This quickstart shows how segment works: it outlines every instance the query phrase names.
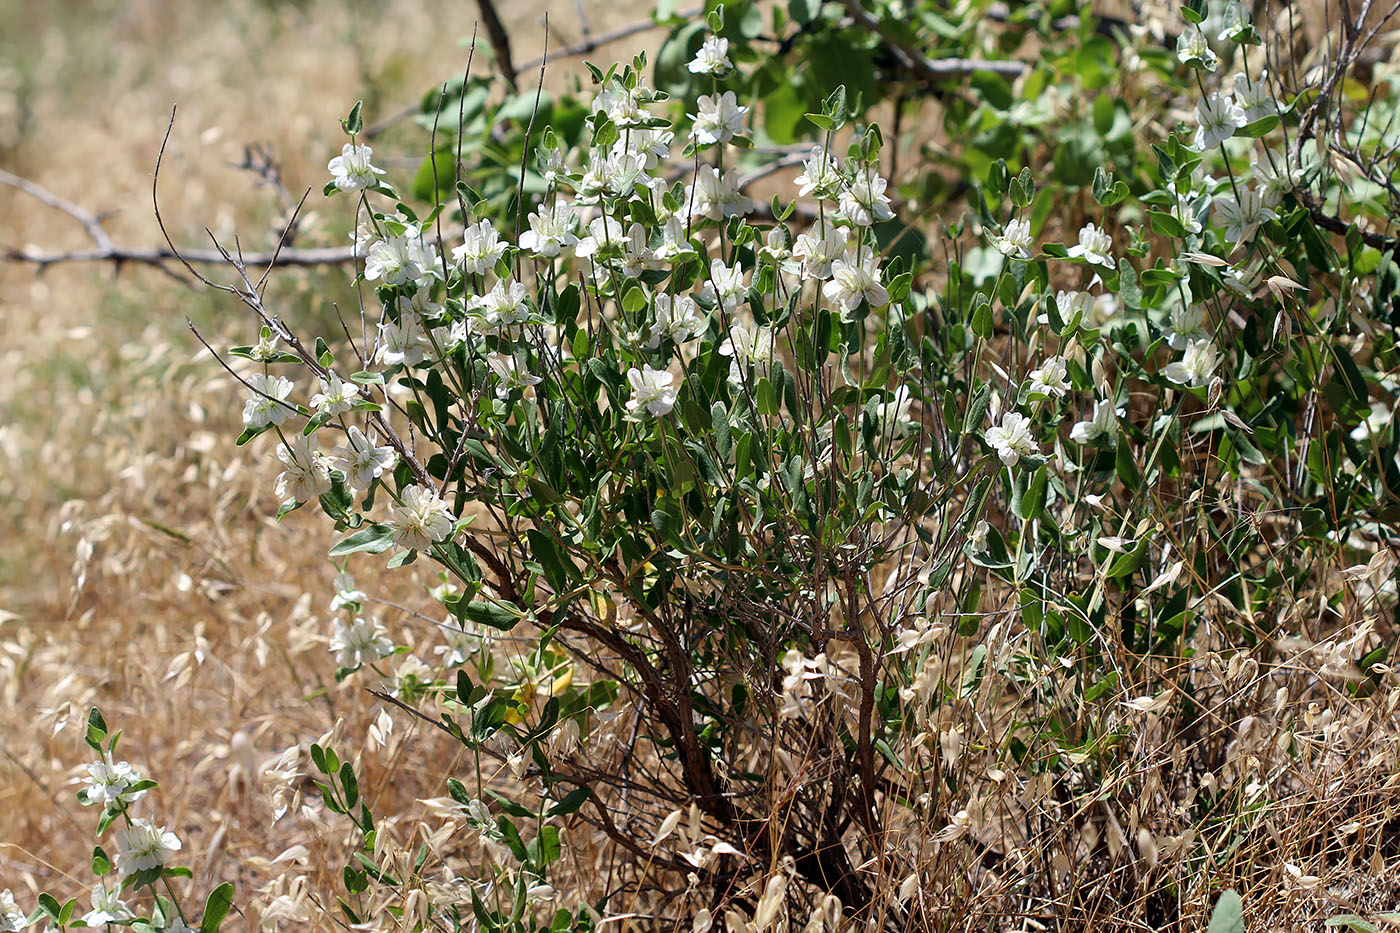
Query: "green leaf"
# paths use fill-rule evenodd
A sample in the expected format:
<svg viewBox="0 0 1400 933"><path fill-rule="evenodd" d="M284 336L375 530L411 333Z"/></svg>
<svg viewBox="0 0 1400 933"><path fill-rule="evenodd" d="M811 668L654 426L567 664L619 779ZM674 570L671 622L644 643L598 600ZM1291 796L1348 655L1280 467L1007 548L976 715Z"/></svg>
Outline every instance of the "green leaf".
<svg viewBox="0 0 1400 933"><path fill-rule="evenodd" d="M546 810L545 814L546 818L570 814L577 811L590 796L591 790L587 787L580 787L570 793Z"/></svg>
<svg viewBox="0 0 1400 933"><path fill-rule="evenodd" d="M1271 114L1237 129L1234 135L1245 138L1260 138L1280 125L1279 115Z"/></svg>
<svg viewBox="0 0 1400 933"><path fill-rule="evenodd" d="M358 100L350 111L346 119L341 121L342 128L349 135L354 136L360 134L363 128L362 119L362 114L363 100Z"/></svg>
<svg viewBox="0 0 1400 933"><path fill-rule="evenodd" d="M56 922L61 914L62 908L58 901L51 895L45 892L41 892L38 896L38 901L40 909L53 920Z"/></svg>
<svg viewBox="0 0 1400 933"><path fill-rule="evenodd" d="M1241 899L1234 889L1226 889L1220 896L1212 913L1207 933L1246 933Z"/></svg>
<svg viewBox="0 0 1400 933"><path fill-rule="evenodd" d="M465 806L469 804L473 798L461 781L454 778L448 778L447 783L449 794L454 801Z"/></svg>
<svg viewBox="0 0 1400 933"><path fill-rule="evenodd" d="M534 811L516 802L489 788L485 788L485 793L495 801L507 814L520 818L532 820L538 816Z"/></svg>
<svg viewBox="0 0 1400 933"><path fill-rule="evenodd" d="M561 552L554 538L550 535L538 529L528 529L527 534L531 555L543 568L551 586L558 592L562 592L569 588L570 581L578 577L578 570L569 557Z"/></svg>
<svg viewBox="0 0 1400 933"><path fill-rule="evenodd" d="M558 827L551 825L545 825L540 828L538 833L528 846L527 851L528 858L535 868L540 871L557 861L561 855L561 847Z"/></svg>
<svg viewBox="0 0 1400 933"><path fill-rule="evenodd" d="M1131 575L1143 565L1147 557L1150 543L1148 538L1144 537L1129 551L1119 554L1110 566L1105 575L1112 580Z"/></svg>
<svg viewBox="0 0 1400 933"><path fill-rule="evenodd" d="M1042 465L1036 472L1025 492L1021 497L1019 505L1019 513L1022 518L1028 521L1038 518L1043 510L1047 500L1048 488L1048 466Z"/></svg>
<svg viewBox="0 0 1400 933"><path fill-rule="evenodd" d="M1379 933L1378 928L1370 922L1358 916L1351 914L1343 914L1334 916L1325 921L1325 926L1331 928L1344 927L1357 933Z"/></svg>
<svg viewBox="0 0 1400 933"><path fill-rule="evenodd" d="M513 629L522 619L521 615L515 611L494 603L484 601L474 600L462 608L462 615L470 621L506 631Z"/></svg>
<svg viewBox="0 0 1400 933"><path fill-rule="evenodd" d="M980 292L975 295L972 322L972 329L975 335L982 339L989 339L993 332L993 316L990 301L984 293Z"/></svg>
<svg viewBox="0 0 1400 933"><path fill-rule="evenodd" d="M728 413L722 401L716 401L711 409L712 428L714 432L714 440L716 449L722 459L727 461L732 451L732 435Z"/></svg>
<svg viewBox="0 0 1400 933"><path fill-rule="evenodd" d="M805 26L812 22L819 16L823 0L788 0L787 8L789 16L800 26Z"/></svg>
<svg viewBox="0 0 1400 933"><path fill-rule="evenodd" d="M963 674L958 694L959 697L965 699L976 692L982 680L988 651L985 645L977 645L972 651L964 667Z"/></svg>
<svg viewBox="0 0 1400 933"><path fill-rule="evenodd" d="M102 752L102 744L108 735L108 728L104 718L97 707L91 707L87 723L86 741L89 746L100 753Z"/></svg>
<svg viewBox="0 0 1400 933"><path fill-rule="evenodd" d="M1182 240L1186 234L1186 229L1180 220L1171 214L1158 211L1149 211L1147 216L1152 230L1158 235Z"/></svg>
<svg viewBox="0 0 1400 933"><path fill-rule="evenodd" d="M345 794L345 804L347 808L354 808L359 800L359 791L357 779L354 773L351 763L347 761L342 764L338 774Z"/></svg>
<svg viewBox="0 0 1400 933"><path fill-rule="evenodd" d="M1024 207L1030 204L1035 198L1036 186L1029 168L1024 168L1011 185L1010 193L1013 204L1019 207Z"/></svg>
<svg viewBox="0 0 1400 933"><path fill-rule="evenodd" d="M258 427L248 427L239 435L235 442L235 446L244 446L253 439L271 429L271 424Z"/></svg>
<svg viewBox="0 0 1400 933"><path fill-rule="evenodd" d="M328 554L333 557L361 552L372 553L381 553L389 549L392 545L393 530L386 524L371 524L352 533L331 548Z"/></svg>

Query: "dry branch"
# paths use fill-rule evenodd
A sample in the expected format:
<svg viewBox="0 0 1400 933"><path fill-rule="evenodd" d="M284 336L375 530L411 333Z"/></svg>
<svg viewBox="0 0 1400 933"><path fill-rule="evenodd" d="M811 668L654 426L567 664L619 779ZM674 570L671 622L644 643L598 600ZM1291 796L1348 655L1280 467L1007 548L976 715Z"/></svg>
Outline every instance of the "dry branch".
<svg viewBox="0 0 1400 933"><path fill-rule="evenodd" d="M161 267L176 261L206 264L225 264L227 255L215 249L182 249L178 251L169 246L143 247L127 247L116 244L102 227L103 215L95 214L65 199L34 182L0 169L0 183L24 192L48 206L66 213L77 221L95 244L89 249L54 250L31 247L0 247L4 258L13 261L31 263L43 269L56 264L71 262L110 262L119 267L123 264L147 265ZM242 254L243 261L249 265L310 266L352 263L358 258L354 246L294 249L288 248Z"/></svg>

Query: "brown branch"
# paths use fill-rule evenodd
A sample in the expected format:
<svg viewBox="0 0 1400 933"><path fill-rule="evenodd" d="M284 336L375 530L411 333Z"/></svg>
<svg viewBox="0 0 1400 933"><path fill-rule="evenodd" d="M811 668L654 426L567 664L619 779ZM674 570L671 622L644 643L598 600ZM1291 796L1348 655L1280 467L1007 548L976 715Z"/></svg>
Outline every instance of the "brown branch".
<svg viewBox="0 0 1400 933"><path fill-rule="evenodd" d="M1362 229L1355 221L1349 222L1332 214L1328 214L1309 192L1300 188L1294 192L1299 201L1309 212L1314 223L1318 226L1331 232L1345 236L1354 228L1358 230L1364 243L1384 252L1400 245L1400 238L1386 237L1375 232Z"/></svg>
<svg viewBox="0 0 1400 933"><path fill-rule="evenodd" d="M957 58L931 59L918 49L907 46L887 27L863 8L858 0L843 0L843 5L856 23L877 33L886 47L907 71L924 80L937 81L978 72L992 72L1007 77L1016 77L1028 71L1030 66L1024 62L1016 60L977 60Z"/></svg>
<svg viewBox="0 0 1400 933"><path fill-rule="evenodd" d="M32 263L44 269L52 265L71 262L109 262L119 266L126 263L162 267L174 262L221 264L226 261L225 254L215 249L176 249L169 241L165 247L125 247L114 243L101 225L103 217L92 213L30 180L0 169L0 183L24 192L48 206L67 214L78 222L95 244L90 249L52 250L30 247L0 247L0 256L10 261ZM334 265L354 262L358 257L353 246L274 250L243 254L243 261L252 265L304 266Z"/></svg>
<svg viewBox="0 0 1400 933"><path fill-rule="evenodd" d="M478 8L502 76L513 91L517 88L517 71L513 61L509 37L491 0L477 0Z"/></svg>
<svg viewBox="0 0 1400 933"><path fill-rule="evenodd" d="M558 49L520 64L517 71L528 71L554 61L590 54L602 47L639 33L664 27L651 19L644 19L592 37L586 34L584 40ZM419 114L422 107L412 106L365 128L364 137L370 139ZM701 6L677 13L680 18L690 19L700 15L705 11Z"/></svg>

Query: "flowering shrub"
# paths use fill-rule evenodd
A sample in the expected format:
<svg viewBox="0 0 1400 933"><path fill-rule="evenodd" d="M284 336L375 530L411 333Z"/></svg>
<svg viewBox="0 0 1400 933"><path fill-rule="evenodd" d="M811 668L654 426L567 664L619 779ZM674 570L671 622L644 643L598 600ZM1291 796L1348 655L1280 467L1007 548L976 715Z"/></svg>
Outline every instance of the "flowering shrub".
<svg viewBox="0 0 1400 933"><path fill-rule="evenodd" d="M1354 120L1343 78L1356 58L1283 86L1280 43L1234 3L1212 13L1197 1L1181 10L1169 43L1159 21L1108 36L1074 31L1019 73L972 69L971 89L942 101L947 142L928 142L914 180L889 179L881 158L901 146L868 119L889 88L818 84L818 65L775 84L755 4L725 6L672 32L650 88L645 59L592 74L592 100L490 104L472 76L426 100L427 126L459 125L431 147L407 194L376 163L356 105L324 192L353 202L361 306L333 332L306 333L296 314L269 309L246 266L232 291L258 316L258 342L230 350L247 391L240 443L274 441L279 517L311 505L334 526L338 576L328 640L341 678L361 677L393 714L425 720L462 746L412 848L362 796L344 738L311 745L317 791L350 831L336 921L367 929L587 930L630 921L666 929L926 929L1080 923L1119 903L1122 925L1189 926L1223 886L1280 890L1278 916L1315 917L1326 878L1346 870L1358 901L1383 890L1393 793L1349 761L1394 762L1392 635L1396 467L1394 238L1374 221L1392 204L1389 120ZM782 49L881 51L917 74L920 30L942 30L976 52L974 17L882 4L789 3ZM348 568L364 579L420 561L433 564L437 669L397 646ZM155 824L131 817L114 864L137 887L165 880L177 842ZM87 798L121 817L143 787L102 748ZM760 204L760 178L789 162L800 171L783 192ZM122 922L126 910L104 886L94 922ZM941 201L966 190L969 210L956 221ZM150 924L178 928L159 898ZM896 122L921 103L896 98Z"/></svg>
<svg viewBox="0 0 1400 933"><path fill-rule="evenodd" d="M171 864L182 843L175 833L147 818L134 815L137 803L158 786L156 781L142 778L129 762L115 759L120 732L111 733L99 709L92 708L87 718L85 741L97 758L87 766L86 786L76 793L79 804L100 807L96 831L99 844L92 849L91 870L98 882L90 889L91 910L80 914L76 896L63 902L46 892L39 895L37 908L27 916L9 889L0 892L0 930L18 931L38 922L53 923L60 930L70 927L129 927L138 933L217 933L232 906L233 886L225 881L208 893L201 918L188 914L170 880L194 877L191 869ZM151 909L144 914L127 899L145 888ZM100 843L105 838L116 848L113 855Z"/></svg>

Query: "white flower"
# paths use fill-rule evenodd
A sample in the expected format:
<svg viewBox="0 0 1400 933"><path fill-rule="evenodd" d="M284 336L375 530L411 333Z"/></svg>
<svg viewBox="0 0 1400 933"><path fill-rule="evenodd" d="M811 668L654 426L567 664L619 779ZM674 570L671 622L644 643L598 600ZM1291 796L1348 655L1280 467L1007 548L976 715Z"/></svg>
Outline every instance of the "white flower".
<svg viewBox="0 0 1400 933"><path fill-rule="evenodd" d="M1278 102L1271 96L1267 80L1268 72L1264 69L1256 81L1251 81L1245 73L1238 73L1233 77L1235 103L1242 109L1247 124L1278 114Z"/></svg>
<svg viewBox="0 0 1400 933"><path fill-rule="evenodd" d="M424 279L434 274L436 253L420 241L417 227L409 226L407 232L373 242L369 247L365 262L364 276L368 281L381 280L383 284L391 286Z"/></svg>
<svg viewBox="0 0 1400 933"><path fill-rule="evenodd" d="M576 254L579 258L591 260L597 254L614 255L623 251L629 244L630 232L623 227L620 221L605 215L593 219L588 225L587 234L577 243Z"/></svg>
<svg viewBox="0 0 1400 933"><path fill-rule="evenodd" d="M504 327L522 324L529 320L530 310L526 302L527 289L519 282L502 280L497 282L487 294L472 299L467 306L468 311L483 325L482 330L487 333L498 333Z"/></svg>
<svg viewBox="0 0 1400 933"><path fill-rule="evenodd" d="M117 852L115 866L123 877L139 872L162 867L181 847L181 843L175 834L155 825L151 821L137 818L129 826L116 831Z"/></svg>
<svg viewBox="0 0 1400 933"><path fill-rule="evenodd" d="M1172 350L1183 351L1193 341L1203 339L1208 336L1204 328L1204 311L1201 305L1194 304L1177 304L1172 310L1169 325L1163 334Z"/></svg>
<svg viewBox="0 0 1400 933"><path fill-rule="evenodd" d="M655 257L660 260L673 262L684 256L692 255L695 251L693 247L686 238L686 232L685 223L678 214L670 214L665 218L662 228L662 241L654 251Z"/></svg>
<svg viewBox="0 0 1400 933"><path fill-rule="evenodd" d="M793 248L793 259L801 263L805 274L822 279L830 277L832 273L833 263L845 253L849 236L847 228L836 226L819 220L812 228L796 237Z"/></svg>
<svg viewBox="0 0 1400 933"><path fill-rule="evenodd" d="M17 904L11 890L7 888L0 892L0 933L15 933L25 928L27 916Z"/></svg>
<svg viewBox="0 0 1400 933"><path fill-rule="evenodd" d="M541 147L538 151L538 159L541 173L547 183L552 185L567 175L565 164L564 151L559 147Z"/></svg>
<svg viewBox="0 0 1400 933"><path fill-rule="evenodd" d="M1173 382L1184 385L1196 387L1205 385L1214 373L1219 363L1219 354L1214 344L1207 340L1197 340L1188 344L1181 361L1170 363L1164 368L1164 375Z"/></svg>
<svg viewBox="0 0 1400 933"><path fill-rule="evenodd" d="M803 171L794 179L799 187L799 195L804 197L815 194L819 197L828 198L837 196L842 179L839 159L831 155L821 146L814 146L804 162Z"/></svg>
<svg viewBox="0 0 1400 933"><path fill-rule="evenodd" d="M140 777L129 763L124 761L112 762L98 761L87 764L88 776L85 780L89 786L84 789L83 800L84 805L100 804L104 806L118 801L128 803L134 802L144 796L145 790L131 792L129 788L140 781Z"/></svg>
<svg viewBox="0 0 1400 933"><path fill-rule="evenodd" d="M382 475L384 471L392 469L397 460L397 454L391 446L375 446L374 442L364 434L359 427L352 425L347 432L347 444L334 450L331 464L344 474L346 484L355 489L367 489L374 479Z"/></svg>
<svg viewBox="0 0 1400 933"><path fill-rule="evenodd" d="M492 270L505 252L507 245L501 238L490 220L484 220L465 228L463 244L453 249L451 253L454 260L466 274L482 275Z"/></svg>
<svg viewBox="0 0 1400 933"><path fill-rule="evenodd" d="M447 643L435 646L434 653L442 657L442 665L449 667L461 666L475 654L484 645L481 635L460 628L451 616L447 620L439 627Z"/></svg>
<svg viewBox="0 0 1400 933"><path fill-rule="evenodd" d="M656 349L663 338L678 344L691 340L704 330L706 322L694 300L688 296L673 296L665 293L655 295L653 322L649 331L646 347Z"/></svg>
<svg viewBox="0 0 1400 933"><path fill-rule="evenodd" d="M1222 16L1221 23L1222 28L1218 35L1219 41L1233 40L1238 41L1250 27L1250 14L1239 0L1230 0Z"/></svg>
<svg viewBox="0 0 1400 933"><path fill-rule="evenodd" d="M742 135L745 130L743 121L750 108L739 106L734 91L727 91L717 96L700 96L698 100L698 114L687 114L694 122L691 135L701 146L727 142L737 135Z"/></svg>
<svg viewBox="0 0 1400 933"><path fill-rule="evenodd" d="M972 550L976 552L987 552L991 527L986 520L979 520L968 536L968 542Z"/></svg>
<svg viewBox="0 0 1400 933"><path fill-rule="evenodd" d="M1057 397L1063 397L1071 387L1068 380L1066 361L1058 356L1052 356L1029 375L1029 389L1032 394Z"/></svg>
<svg viewBox="0 0 1400 933"><path fill-rule="evenodd" d="M690 72L697 74L723 75L733 68L732 62L727 58L728 40L720 37L710 36L704 42L693 59L687 67Z"/></svg>
<svg viewBox="0 0 1400 933"><path fill-rule="evenodd" d="M1217 198L1214 202L1214 207L1221 223L1225 228L1224 236L1227 243L1238 244L1252 237L1264 221L1278 218L1277 214L1267 206L1259 193L1241 185L1238 189L1238 202L1234 196L1228 195Z"/></svg>
<svg viewBox="0 0 1400 933"><path fill-rule="evenodd" d="M360 386L342 381L336 373L330 371L329 378L320 380L321 392L312 397L311 403L319 412L334 416L351 410L356 400L360 397L362 390Z"/></svg>
<svg viewBox="0 0 1400 933"><path fill-rule="evenodd" d="M710 276L701 289L700 294L706 300L722 304L725 311L731 312L736 309L744 293L744 270L737 265L733 269L727 268L718 257L711 261Z"/></svg>
<svg viewBox="0 0 1400 933"><path fill-rule="evenodd" d="M482 842L492 841L500 836L500 831L490 812L488 805L482 800L474 798L465 806L465 816L469 826L477 831Z"/></svg>
<svg viewBox="0 0 1400 933"><path fill-rule="evenodd" d="M1016 465L1022 457L1038 456L1039 451L1032 432L1030 419L1021 414L1013 411L1005 414L1000 424L987 429L984 436L988 444L994 448L1001 461L1009 467Z"/></svg>
<svg viewBox="0 0 1400 933"><path fill-rule="evenodd" d="M645 174L646 156L619 147L610 152L605 154L596 149L592 150L580 184L581 194L589 200L595 200L600 193L607 192L620 196L628 195L638 186L651 187L653 180Z"/></svg>
<svg viewBox="0 0 1400 933"><path fill-rule="evenodd" d="M776 225L769 229L765 237L764 245L759 250L760 256L775 263L783 263L791 258L791 233L785 225Z"/></svg>
<svg viewBox="0 0 1400 933"><path fill-rule="evenodd" d="M1214 71L1218 59L1210 48L1205 35L1198 26L1191 26L1178 37L1177 46L1177 54L1180 61L1188 65L1198 64L1208 71Z"/></svg>
<svg viewBox="0 0 1400 933"><path fill-rule="evenodd" d="M453 517L446 503L430 488L414 484L406 487L401 493L400 502L392 508L388 524L392 528L394 544L409 549L425 550L434 542L440 542L448 537L453 527Z"/></svg>
<svg viewBox="0 0 1400 933"><path fill-rule="evenodd" d="M866 166L840 191L839 208L842 215L857 226L868 226L878 221L890 220L893 216L889 199L884 193L887 186L886 180L871 167Z"/></svg>
<svg viewBox="0 0 1400 933"><path fill-rule="evenodd" d="M260 362L268 362L280 355L281 351L278 345L278 341L269 328L260 333L259 342L251 348L249 354L253 360Z"/></svg>
<svg viewBox="0 0 1400 933"><path fill-rule="evenodd" d="M357 606L365 600L366 594L356 588L354 580L348 572L342 571L335 576L334 585L336 592L330 602L330 610L335 611L343 607L352 607Z"/></svg>
<svg viewBox="0 0 1400 933"><path fill-rule="evenodd" d="M1370 405L1370 410L1366 418L1355 428L1350 433L1351 438L1357 441L1365 441L1374 437L1387 428L1392 418L1392 412L1384 403L1375 402Z"/></svg>
<svg viewBox="0 0 1400 933"><path fill-rule="evenodd" d="M332 175L335 186L340 190L357 190L372 187L376 183L375 174L384 175L384 171L371 164L372 148L368 146L356 146L348 143L343 146L341 155L331 159L327 166Z"/></svg>
<svg viewBox="0 0 1400 933"><path fill-rule="evenodd" d="M1194 145L1197 150L1202 151L1214 148L1234 135L1235 130L1247 123L1244 112L1228 95L1223 96L1218 93L1212 93L1209 98L1202 99L1196 106L1195 113L1198 126Z"/></svg>
<svg viewBox="0 0 1400 933"><path fill-rule="evenodd" d="M373 619L357 618L349 624L337 620L329 645L330 650L336 653L337 663L341 668L355 668L387 656L393 652L394 646L386 636L383 628Z"/></svg>
<svg viewBox="0 0 1400 933"><path fill-rule="evenodd" d="M591 110L595 112L602 111L615 123L622 128L639 125L646 115L640 105L640 101L625 88L615 84L610 84L602 89L594 98Z"/></svg>
<svg viewBox="0 0 1400 933"><path fill-rule="evenodd" d="M693 186L687 189L685 203L690 206L691 216L701 216L717 221L733 216L744 216L755 208L754 201L740 192L738 185L738 176L732 169L721 174L713 167L702 165L697 172Z"/></svg>
<svg viewBox="0 0 1400 933"><path fill-rule="evenodd" d="M572 206L561 201L550 210L532 212L529 216L530 229L520 235L519 246L539 257L552 258L558 256L562 248L578 244L578 238L574 232L577 222L577 214Z"/></svg>
<svg viewBox="0 0 1400 933"><path fill-rule="evenodd" d="M282 425L297 411L286 402L293 388L292 382L286 378L254 373L247 381L250 388L250 398L246 401L242 416L243 423L250 428L262 428L271 425Z"/></svg>
<svg viewBox="0 0 1400 933"><path fill-rule="evenodd" d="M423 361L431 345L420 324L411 317L401 317L398 322L386 321L379 326L379 345L375 358L380 364L413 366Z"/></svg>
<svg viewBox="0 0 1400 933"><path fill-rule="evenodd" d="M841 321L850 323L849 313L854 311L863 299L873 307L882 306L889 303L889 294L879 280L878 258L870 247L861 246L858 254L847 253L833 263L831 279L823 286L823 295L840 311Z"/></svg>
<svg viewBox="0 0 1400 933"><path fill-rule="evenodd" d="M1265 205L1270 208L1277 207L1285 194L1291 191L1300 184L1303 176L1302 167L1289 167L1287 153L1266 153L1262 158L1255 160L1251 164L1255 179L1259 186L1260 195Z"/></svg>
<svg viewBox="0 0 1400 933"><path fill-rule="evenodd" d="M488 365L499 381L496 390L497 397L502 400L507 399L513 391L537 385L542 381L541 377L532 375L524 364L523 356L495 353L490 353L487 358Z"/></svg>
<svg viewBox="0 0 1400 933"><path fill-rule="evenodd" d="M915 430L915 424L909 416L912 399L908 386L900 385L890 400L878 403L874 408L876 433L882 436L888 434L896 438L905 436Z"/></svg>
<svg viewBox="0 0 1400 933"><path fill-rule="evenodd" d="M634 221L629 227L627 236L623 243L623 251L621 267L624 276L639 277L644 271L657 269L664 265L649 248L647 230L641 223Z"/></svg>
<svg viewBox="0 0 1400 933"><path fill-rule="evenodd" d="M1174 183L1170 183L1167 190L1175 195L1171 213L1183 226L1188 234L1198 234L1202 233L1202 227L1198 219L1195 203L1197 195L1191 192L1181 193L1176 192Z"/></svg>
<svg viewBox="0 0 1400 933"><path fill-rule="evenodd" d="M627 376L632 388L632 394L626 405L629 416L635 420L640 420L639 410L644 409L648 414L658 417L668 414L674 406L677 396L676 390L672 385L675 376L668 371L653 369L649 364L644 364L642 370L634 368L629 369Z"/></svg>
<svg viewBox="0 0 1400 933"><path fill-rule="evenodd" d="M1111 400L1097 400L1094 405L1093 412L1088 420L1078 422L1072 427L1070 435L1071 440L1082 445L1090 444L1101 438L1116 438L1120 412L1115 410Z"/></svg>
<svg viewBox="0 0 1400 933"><path fill-rule="evenodd" d="M614 146L614 152L620 149L640 160L641 167L648 172L658 167L669 154L674 133L657 128L631 128L624 133Z"/></svg>
<svg viewBox="0 0 1400 933"><path fill-rule="evenodd" d="M277 455L286 468L276 479L275 492L280 497L290 497L302 502L309 501L331 490L332 482L326 457L318 450L315 436L298 434L286 443L278 447Z"/></svg>
<svg viewBox="0 0 1400 933"><path fill-rule="evenodd" d="M1222 280L1226 286L1241 296L1247 296L1253 293L1261 284L1260 271L1260 263L1257 262L1248 266L1237 266L1226 269L1222 274Z"/></svg>
<svg viewBox="0 0 1400 933"><path fill-rule="evenodd" d="M750 326L741 322L736 322L731 325L728 338L721 344L718 351L721 355L731 357L729 380L737 385L743 382L744 374L741 362L754 373L754 379L767 374L774 358L775 350L775 336L770 326Z"/></svg>
<svg viewBox="0 0 1400 933"><path fill-rule="evenodd" d="M121 899L119 888L109 890L100 884L92 887L91 896L92 909L82 917L85 926L94 927L109 923L119 923L123 921L133 919L133 915ZM23 927L7 926L0 922L0 930L17 930Z"/></svg>
<svg viewBox="0 0 1400 933"><path fill-rule="evenodd" d="M1082 321L1087 318L1094 302L1094 296L1087 291L1071 290L1061 290L1056 293L1055 304L1060 318L1066 326L1073 324L1077 316ZM1048 324L1049 320L1048 314L1040 314L1037 319L1037 323Z"/></svg>
<svg viewBox="0 0 1400 933"><path fill-rule="evenodd" d="M1115 261L1110 254L1112 247L1111 236L1097 227L1094 223L1089 223L1079 230L1079 243L1067 250L1069 257L1082 257L1089 263L1111 269L1115 269Z"/></svg>
<svg viewBox="0 0 1400 933"><path fill-rule="evenodd" d="M1002 235L989 235L990 240L995 248L1008 257L1024 260L1031 259L1030 248L1033 242L1028 220L1016 219L1008 222Z"/></svg>

